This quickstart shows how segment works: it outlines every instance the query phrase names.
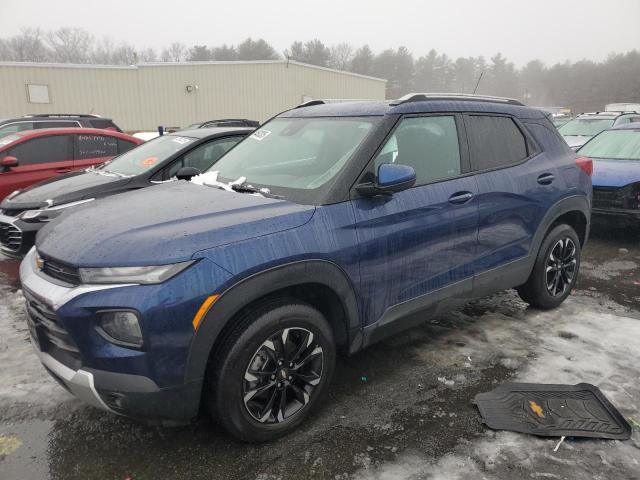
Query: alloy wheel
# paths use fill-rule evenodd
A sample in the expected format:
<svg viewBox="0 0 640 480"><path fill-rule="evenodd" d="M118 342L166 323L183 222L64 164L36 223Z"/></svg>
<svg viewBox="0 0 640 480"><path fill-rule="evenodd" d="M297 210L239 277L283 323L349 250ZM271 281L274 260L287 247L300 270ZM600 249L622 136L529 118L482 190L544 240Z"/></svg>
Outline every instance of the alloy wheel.
<svg viewBox="0 0 640 480"><path fill-rule="evenodd" d="M575 244L571 238L566 237L557 241L551 250L548 257L546 266L545 275L546 288L550 295L554 297L563 295L570 286L572 282L576 272L577 261L576 256L576 248Z"/></svg>
<svg viewBox="0 0 640 480"><path fill-rule="evenodd" d="M243 389L243 401L248 412L256 420L262 423L280 423L292 417L306 407L322 377L323 357L322 347L317 343L313 333L303 328L285 328L266 339L257 350L250 361L244 374Z"/></svg>

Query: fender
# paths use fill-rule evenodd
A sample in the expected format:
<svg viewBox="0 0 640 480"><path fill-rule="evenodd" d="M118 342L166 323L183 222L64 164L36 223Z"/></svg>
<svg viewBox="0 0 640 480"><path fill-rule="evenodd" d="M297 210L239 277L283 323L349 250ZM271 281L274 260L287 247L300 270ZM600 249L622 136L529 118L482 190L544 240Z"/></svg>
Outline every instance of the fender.
<svg viewBox="0 0 640 480"><path fill-rule="evenodd" d="M211 350L220 333L236 313L253 301L281 289L307 283L319 283L329 288L336 293L342 304L346 318L347 345L361 341L361 324L355 291L349 278L342 268L330 261L317 259L297 261L268 269L251 275L237 282L223 292L204 317L192 342L187 363L185 383L203 380Z"/></svg>
<svg viewBox="0 0 640 480"><path fill-rule="evenodd" d="M555 203L547 212L543 218L533 238L529 254L535 260L545 235L553 223L561 216L566 213L573 211L579 211L585 216L586 224L585 237L583 243L583 247L589 236L591 212L591 206L590 201L587 195L573 195L564 198Z"/></svg>

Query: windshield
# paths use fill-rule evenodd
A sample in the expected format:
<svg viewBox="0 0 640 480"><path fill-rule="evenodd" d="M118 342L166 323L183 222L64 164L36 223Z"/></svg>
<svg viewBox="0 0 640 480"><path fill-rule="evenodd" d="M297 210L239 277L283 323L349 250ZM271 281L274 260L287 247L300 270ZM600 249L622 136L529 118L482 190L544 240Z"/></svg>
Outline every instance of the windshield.
<svg viewBox="0 0 640 480"><path fill-rule="evenodd" d="M614 123L614 119L610 118L606 119L590 118L576 118L569 121L563 125L557 130L564 136L593 136L607 129L612 127Z"/></svg>
<svg viewBox="0 0 640 480"><path fill-rule="evenodd" d="M197 140L196 138L174 135L165 135L149 141L115 158L99 168L106 172L112 172L128 176L139 175L158 165L172 155Z"/></svg>
<svg viewBox="0 0 640 480"><path fill-rule="evenodd" d="M594 138L578 151L582 155L598 158L617 159L627 159L640 160L640 130L610 130L602 133Z"/></svg>
<svg viewBox="0 0 640 480"><path fill-rule="evenodd" d="M310 190L318 188L328 183L343 167L377 121L375 117L335 117L333 118L277 118L268 123L248 137L217 162L209 171L219 171L219 176L227 180L235 180L241 177L246 177L246 183L267 187Z"/></svg>

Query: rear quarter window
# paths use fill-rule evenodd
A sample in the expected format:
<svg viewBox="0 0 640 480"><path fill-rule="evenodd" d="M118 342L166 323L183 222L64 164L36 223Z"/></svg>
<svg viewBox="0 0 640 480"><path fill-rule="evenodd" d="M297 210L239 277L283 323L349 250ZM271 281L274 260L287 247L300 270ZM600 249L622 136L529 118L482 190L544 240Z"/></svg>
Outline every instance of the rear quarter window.
<svg viewBox="0 0 640 480"><path fill-rule="evenodd" d="M518 163L528 157L527 139L512 118L499 116L477 115L469 115L465 117L465 122L471 155L472 170L484 170L502 167Z"/></svg>

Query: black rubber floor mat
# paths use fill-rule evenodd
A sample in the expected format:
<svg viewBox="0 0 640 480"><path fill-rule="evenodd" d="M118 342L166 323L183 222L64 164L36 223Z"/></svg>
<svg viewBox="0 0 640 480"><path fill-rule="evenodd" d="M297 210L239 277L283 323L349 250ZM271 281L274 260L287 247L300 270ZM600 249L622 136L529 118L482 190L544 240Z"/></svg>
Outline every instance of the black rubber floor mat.
<svg viewBox="0 0 640 480"><path fill-rule="evenodd" d="M509 383L502 385L490 392L477 394L472 402L477 406L484 421L489 428L500 430L508 430L542 436L559 436L586 437L625 440L631 436L631 427L597 387L584 383L573 385L549 385L541 384Z"/></svg>

